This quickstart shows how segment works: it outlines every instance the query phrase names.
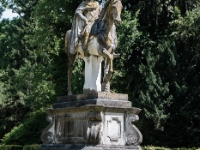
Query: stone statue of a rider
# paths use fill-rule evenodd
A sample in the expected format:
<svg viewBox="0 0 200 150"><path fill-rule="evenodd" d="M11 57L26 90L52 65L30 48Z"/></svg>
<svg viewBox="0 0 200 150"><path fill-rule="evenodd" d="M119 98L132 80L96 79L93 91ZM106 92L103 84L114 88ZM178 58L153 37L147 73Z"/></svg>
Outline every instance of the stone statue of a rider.
<svg viewBox="0 0 200 150"><path fill-rule="evenodd" d="M123 6L122 5L121 0L107 0L101 11L100 6L98 1L92 0L84 0L78 7L75 12L72 24L72 28L66 32L65 37L65 50L68 55L68 95L72 95L71 88L71 84L73 65L77 57L78 58L82 58L85 62L85 80L83 88L84 91L88 90L93 91L99 91L110 92L110 86L109 86L113 71L113 59L119 57L119 54L115 54L115 50L117 46L117 40L116 27L121 21L121 17L120 17ZM103 80L101 80L101 63L104 59L104 73Z"/></svg>
<svg viewBox="0 0 200 150"><path fill-rule="evenodd" d="M97 19L100 12L100 7L98 2L93 0L85 0L87 1L83 1L78 7L75 12L74 18L73 19L72 30L69 49L70 52L75 52L74 50L81 41L82 43L82 47L85 53L87 53L87 44L91 28L95 21Z"/></svg>

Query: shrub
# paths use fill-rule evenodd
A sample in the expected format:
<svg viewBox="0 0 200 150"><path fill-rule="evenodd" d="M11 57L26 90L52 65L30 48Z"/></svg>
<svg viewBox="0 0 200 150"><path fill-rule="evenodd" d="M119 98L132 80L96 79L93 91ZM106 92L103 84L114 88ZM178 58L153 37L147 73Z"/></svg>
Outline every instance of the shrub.
<svg viewBox="0 0 200 150"><path fill-rule="evenodd" d="M23 150L23 147L18 145L0 145L0 150Z"/></svg>
<svg viewBox="0 0 200 150"><path fill-rule="evenodd" d="M141 148L144 150L200 150L200 149L194 148L169 148L161 147L149 146L145 146Z"/></svg>
<svg viewBox="0 0 200 150"><path fill-rule="evenodd" d="M37 149L41 146L37 144L33 144L35 145L25 145L23 148L23 150L39 150Z"/></svg>
<svg viewBox="0 0 200 150"><path fill-rule="evenodd" d="M8 144L24 145L28 145L36 143L40 144L41 143L40 136L42 131L48 124L45 120L46 115L43 110L38 110L38 111L30 113L28 119L26 119L23 123L18 126L14 127L9 133L5 134L2 140L2 143L5 144L10 145Z"/></svg>
<svg viewBox="0 0 200 150"><path fill-rule="evenodd" d="M144 150L171 150L169 148L159 147L150 146L146 146L141 148Z"/></svg>

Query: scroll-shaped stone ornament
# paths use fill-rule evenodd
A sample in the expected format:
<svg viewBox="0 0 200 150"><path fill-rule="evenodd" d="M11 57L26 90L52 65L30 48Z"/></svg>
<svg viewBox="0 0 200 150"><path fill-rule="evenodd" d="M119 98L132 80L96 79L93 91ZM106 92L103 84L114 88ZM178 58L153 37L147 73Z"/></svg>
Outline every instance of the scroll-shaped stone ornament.
<svg viewBox="0 0 200 150"><path fill-rule="evenodd" d="M54 128L55 124L54 126L55 119L54 115L47 115L46 119L49 123L50 121L50 123L43 131L41 135L41 139L44 144L50 144L55 143L54 136L54 132L55 132Z"/></svg>
<svg viewBox="0 0 200 150"><path fill-rule="evenodd" d="M126 126L127 130L126 135L126 144L129 145L134 145L136 146L140 144L141 142L142 144L143 137L141 133L138 129L134 124L135 121L136 123L139 119L138 115L132 114L127 114L126 121Z"/></svg>

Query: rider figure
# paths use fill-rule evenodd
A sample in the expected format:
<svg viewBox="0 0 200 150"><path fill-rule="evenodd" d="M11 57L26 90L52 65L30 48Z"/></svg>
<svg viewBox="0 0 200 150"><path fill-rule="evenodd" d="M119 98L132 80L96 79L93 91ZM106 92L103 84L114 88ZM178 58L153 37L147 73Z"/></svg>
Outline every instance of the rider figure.
<svg viewBox="0 0 200 150"><path fill-rule="evenodd" d="M85 53L88 53L87 46L88 41L91 28L95 21L98 17L100 12L100 7L98 2L94 0L87 0L83 2L82 2L78 7L75 12L75 15L73 20L71 37L70 44L70 50L72 53L78 44L80 39L83 41L82 46L83 49Z"/></svg>

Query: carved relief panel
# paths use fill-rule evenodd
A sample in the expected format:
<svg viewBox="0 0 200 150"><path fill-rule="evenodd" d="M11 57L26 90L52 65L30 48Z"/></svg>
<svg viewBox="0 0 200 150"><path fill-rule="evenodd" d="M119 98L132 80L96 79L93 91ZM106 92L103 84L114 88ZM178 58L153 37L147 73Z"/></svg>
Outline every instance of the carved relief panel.
<svg viewBox="0 0 200 150"><path fill-rule="evenodd" d="M85 138L86 133L87 125L88 127L88 122L86 118L86 113L84 112L80 112L82 113L70 113L63 115L58 115L56 118L56 124L55 128L56 130L55 132L58 143L78 143L76 142L82 143L86 143L86 136Z"/></svg>
<svg viewBox="0 0 200 150"><path fill-rule="evenodd" d="M102 117L101 112L81 112L77 113L73 112L75 113L68 113L64 115L57 115L55 121L55 135L56 143L65 144L74 144L78 143L87 144L87 143L96 144L100 143L101 139L102 121Z"/></svg>
<svg viewBox="0 0 200 150"><path fill-rule="evenodd" d="M120 145L124 145L125 144L124 131L124 114L122 113L110 113L106 112L105 114L104 125L103 143L104 144Z"/></svg>

